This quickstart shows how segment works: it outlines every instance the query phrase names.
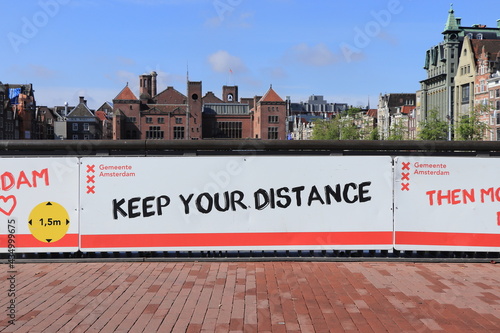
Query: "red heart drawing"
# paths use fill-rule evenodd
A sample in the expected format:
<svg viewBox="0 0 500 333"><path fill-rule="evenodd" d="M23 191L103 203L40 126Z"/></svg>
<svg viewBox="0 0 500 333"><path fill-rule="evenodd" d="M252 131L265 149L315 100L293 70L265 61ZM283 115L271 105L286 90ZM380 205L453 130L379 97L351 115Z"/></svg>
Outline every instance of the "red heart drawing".
<svg viewBox="0 0 500 333"><path fill-rule="evenodd" d="M2 196L0 196L0 200L4 203L0 202L0 212L8 216L12 215L11 214L14 210L17 204L17 201L15 196L14 195L10 195L6 197ZM11 202L10 206L6 203Z"/></svg>

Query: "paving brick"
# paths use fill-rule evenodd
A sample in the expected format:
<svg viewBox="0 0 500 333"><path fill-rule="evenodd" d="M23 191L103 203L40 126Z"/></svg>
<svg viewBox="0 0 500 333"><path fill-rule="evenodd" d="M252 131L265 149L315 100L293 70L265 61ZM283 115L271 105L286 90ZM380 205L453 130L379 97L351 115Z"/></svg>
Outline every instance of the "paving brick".
<svg viewBox="0 0 500 333"><path fill-rule="evenodd" d="M484 264L342 263L289 262L229 263L162 263L158 262L128 263L18 264L18 308L16 326L9 326L5 316L0 317L0 332L177 332L350 332L422 332L433 331L456 332L495 332L500 326L500 277L498 265ZM0 306L5 309L9 300L0 296ZM0 282L7 279L6 271L0 271ZM5 296L7 287L0 284L0 290Z"/></svg>

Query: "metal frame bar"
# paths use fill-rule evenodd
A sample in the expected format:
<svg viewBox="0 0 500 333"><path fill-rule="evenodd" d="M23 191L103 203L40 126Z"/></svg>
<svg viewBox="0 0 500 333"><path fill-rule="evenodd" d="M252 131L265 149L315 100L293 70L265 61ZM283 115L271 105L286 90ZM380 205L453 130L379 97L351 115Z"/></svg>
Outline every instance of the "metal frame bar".
<svg viewBox="0 0 500 333"><path fill-rule="evenodd" d="M202 151L291 151L345 151L387 152L388 155L397 152L419 153L424 152L475 152L484 154L500 152L500 142L494 141L380 141L358 140L300 140L295 141L277 140L261 140L249 139L247 140L62 140L0 140L0 155L8 155L14 153L23 153L31 154L39 152L62 151L79 155L94 155L99 152L108 151L122 152L145 151L189 151L193 152Z"/></svg>

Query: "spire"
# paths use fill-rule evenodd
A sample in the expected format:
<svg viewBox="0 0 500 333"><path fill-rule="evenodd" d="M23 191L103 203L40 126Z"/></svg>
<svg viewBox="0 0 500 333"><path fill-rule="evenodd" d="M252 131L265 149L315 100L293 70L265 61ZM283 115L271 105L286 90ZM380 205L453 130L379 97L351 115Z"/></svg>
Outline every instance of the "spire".
<svg viewBox="0 0 500 333"><path fill-rule="evenodd" d="M459 30L459 28L456 17L455 17L453 8L453 4L451 4L447 21L445 26L445 30L443 31L455 31Z"/></svg>

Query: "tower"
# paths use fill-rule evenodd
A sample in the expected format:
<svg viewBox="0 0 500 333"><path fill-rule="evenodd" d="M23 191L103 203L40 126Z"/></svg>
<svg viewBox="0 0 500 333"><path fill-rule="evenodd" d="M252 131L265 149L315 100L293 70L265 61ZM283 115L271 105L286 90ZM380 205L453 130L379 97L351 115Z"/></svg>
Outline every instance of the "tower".
<svg viewBox="0 0 500 333"><path fill-rule="evenodd" d="M187 132L185 138L188 139L200 139L202 134L201 128L202 122L202 81L188 81L187 94L188 104L187 111L188 113L186 119L186 130Z"/></svg>
<svg viewBox="0 0 500 333"><path fill-rule="evenodd" d="M224 85L223 88L222 97L223 95L223 101L227 103L237 103L239 99L238 94L238 86L230 86Z"/></svg>
<svg viewBox="0 0 500 333"><path fill-rule="evenodd" d="M153 95L152 96L153 80L153 76L150 74L144 74L139 76L140 86L139 92L140 98L141 100L146 99L146 100L150 99ZM155 90L156 88L156 75L155 77Z"/></svg>

